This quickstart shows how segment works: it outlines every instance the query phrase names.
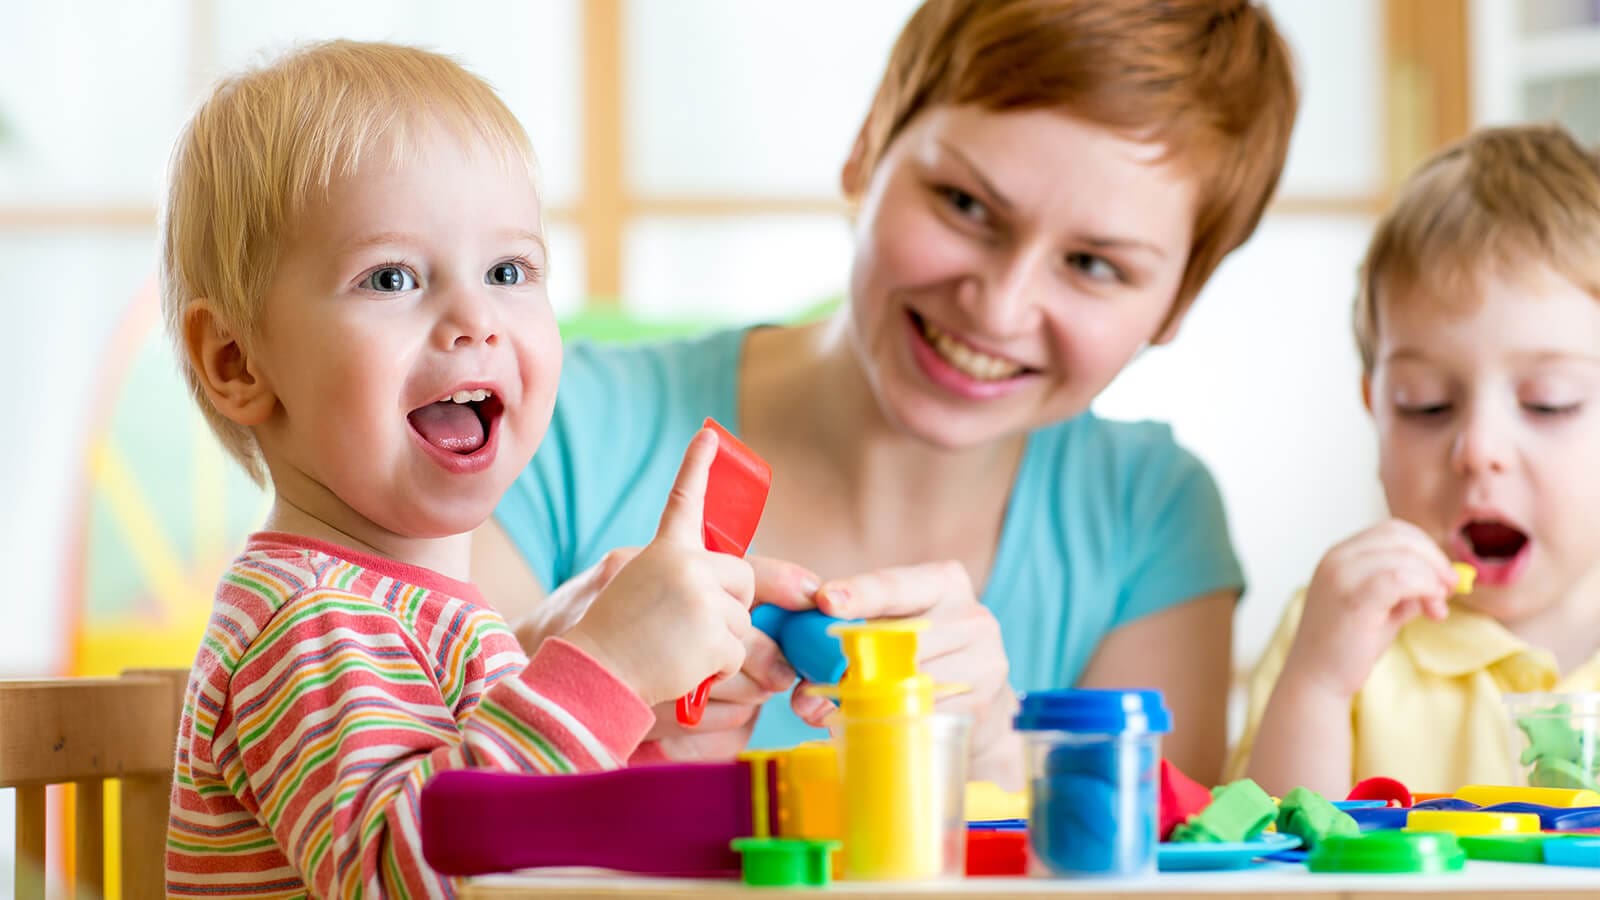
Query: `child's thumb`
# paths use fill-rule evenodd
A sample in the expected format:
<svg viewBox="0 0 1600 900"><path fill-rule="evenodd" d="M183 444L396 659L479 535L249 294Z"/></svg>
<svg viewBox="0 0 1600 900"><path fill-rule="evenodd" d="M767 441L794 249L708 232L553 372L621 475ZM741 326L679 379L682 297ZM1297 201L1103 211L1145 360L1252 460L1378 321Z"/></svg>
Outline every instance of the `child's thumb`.
<svg viewBox="0 0 1600 900"><path fill-rule="evenodd" d="M685 547L704 547L704 504L710 469L718 448L718 436L710 429L702 428L689 444L662 514L656 538Z"/></svg>

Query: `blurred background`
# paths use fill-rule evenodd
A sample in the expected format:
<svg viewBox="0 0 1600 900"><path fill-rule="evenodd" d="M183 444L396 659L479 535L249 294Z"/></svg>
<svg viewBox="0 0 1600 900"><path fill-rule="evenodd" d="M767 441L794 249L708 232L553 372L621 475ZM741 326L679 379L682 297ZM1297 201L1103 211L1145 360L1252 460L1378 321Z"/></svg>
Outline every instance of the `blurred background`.
<svg viewBox="0 0 1600 900"><path fill-rule="evenodd" d="M261 516L267 500L221 456L181 388L155 309L155 213L168 149L194 103L217 76L304 40L339 36L415 43L451 53L495 84L527 127L541 156L552 243L551 292L571 334L782 320L840 296L850 247L836 177L895 35L916 4L909 0L488 0L450 4L411 0L149 0L136 4L104 0L0 1L0 259L13 325L5 329L0 378L14 388L0 403L11 437L0 444L0 563L15 579L3 598L0 675L113 673L129 665L188 665L217 573ZM1237 620L1239 669L1253 662L1286 600L1331 543L1382 514L1369 427L1358 401L1358 369L1347 326L1356 265L1370 226L1400 177L1424 156L1478 124L1559 118L1591 142L1600 139L1600 0L1268 0L1297 55L1304 103L1283 188L1262 228L1209 285L1179 342L1141 358L1097 403L1105 416L1165 418L1218 475L1251 585Z"/></svg>

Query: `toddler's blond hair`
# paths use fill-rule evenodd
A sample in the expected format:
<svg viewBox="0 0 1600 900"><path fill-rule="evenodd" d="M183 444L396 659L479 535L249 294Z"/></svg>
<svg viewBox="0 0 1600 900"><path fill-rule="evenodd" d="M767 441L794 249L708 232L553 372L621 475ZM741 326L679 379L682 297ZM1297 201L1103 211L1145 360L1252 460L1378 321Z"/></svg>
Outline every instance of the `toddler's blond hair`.
<svg viewBox="0 0 1600 900"><path fill-rule="evenodd" d="M464 140L500 154L508 164L523 166L536 179L536 163L525 129L488 84L446 56L416 48L382 43L334 41L299 48L266 65L222 80L189 121L174 149L161 219L161 299L165 323L178 344L180 363L190 390L223 446L259 484L266 478L260 450L249 429L221 416L209 401L184 345L183 320L187 306L201 297L212 303L223 325L247 348L261 321L263 301L285 233L309 199L381 152L391 166L412 156L429 128L442 127Z"/></svg>

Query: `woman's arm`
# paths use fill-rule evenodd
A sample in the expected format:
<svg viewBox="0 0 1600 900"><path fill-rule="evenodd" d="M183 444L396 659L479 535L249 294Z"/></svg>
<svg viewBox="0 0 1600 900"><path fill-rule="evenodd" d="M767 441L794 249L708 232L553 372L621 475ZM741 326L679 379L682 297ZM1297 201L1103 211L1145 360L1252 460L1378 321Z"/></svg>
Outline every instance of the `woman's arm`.
<svg viewBox="0 0 1600 900"><path fill-rule="evenodd" d="M1162 738L1163 755L1184 772L1203 784L1219 783L1226 749L1226 730L1232 643L1232 615L1238 593L1230 589L1198 596L1136 620L1111 632L1102 642L1079 680L1081 688L1146 688L1162 690L1174 720L1174 732Z"/></svg>

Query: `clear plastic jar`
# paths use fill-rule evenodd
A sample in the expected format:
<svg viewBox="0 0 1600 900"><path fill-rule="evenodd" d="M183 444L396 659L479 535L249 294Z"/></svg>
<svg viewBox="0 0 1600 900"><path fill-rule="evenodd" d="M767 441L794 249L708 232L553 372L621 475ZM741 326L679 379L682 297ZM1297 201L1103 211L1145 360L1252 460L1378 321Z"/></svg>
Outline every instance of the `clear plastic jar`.
<svg viewBox="0 0 1600 900"><path fill-rule="evenodd" d="M1062 877L1135 876L1155 872L1158 833L1160 736L1171 729L1170 717L1161 694L1155 691L1059 690L1025 694L1014 724L1027 742L1031 871Z"/></svg>

